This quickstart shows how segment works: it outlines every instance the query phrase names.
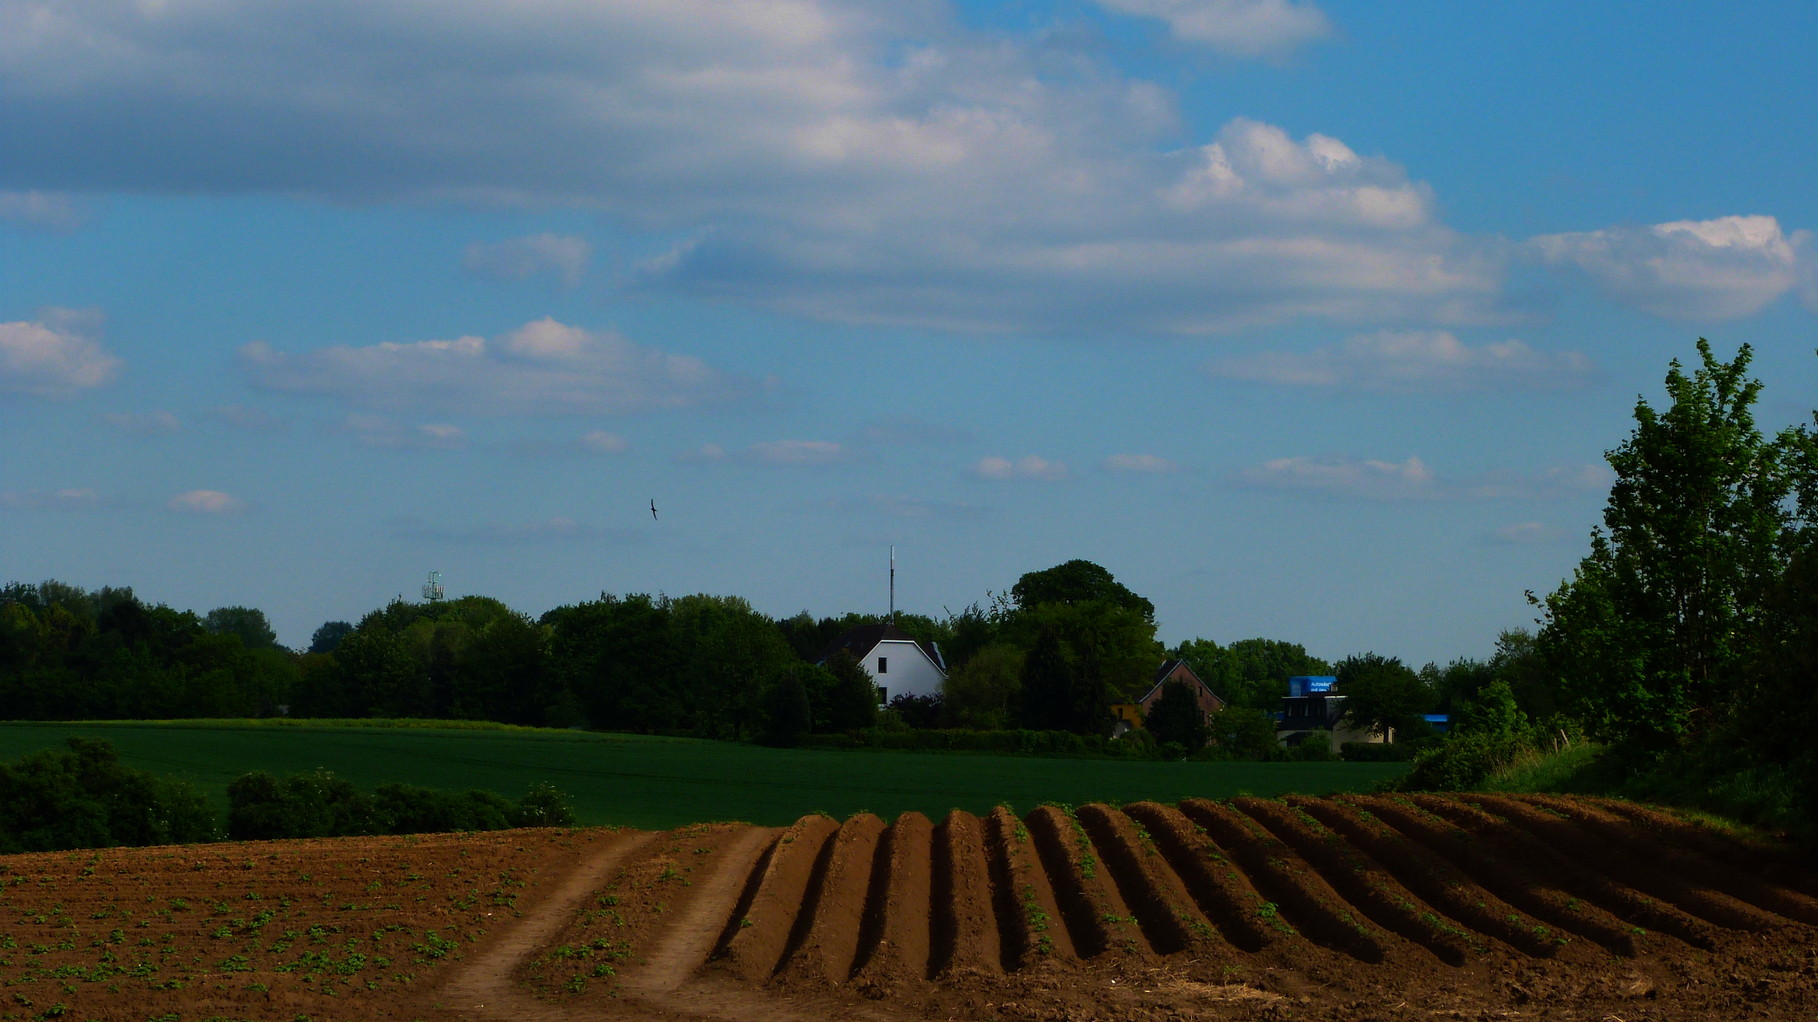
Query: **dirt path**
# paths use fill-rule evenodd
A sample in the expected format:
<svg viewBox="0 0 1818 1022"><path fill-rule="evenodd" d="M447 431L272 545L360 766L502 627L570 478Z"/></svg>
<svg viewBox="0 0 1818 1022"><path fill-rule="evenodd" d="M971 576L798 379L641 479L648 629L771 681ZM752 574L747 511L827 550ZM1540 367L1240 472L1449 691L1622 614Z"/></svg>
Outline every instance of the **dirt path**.
<svg viewBox="0 0 1818 1022"><path fill-rule="evenodd" d="M586 1016L597 1017L597 1012L580 1013L539 1001L512 982L515 969L544 945L572 917L582 902L605 883L620 863L660 835L646 832L627 832L581 865L521 918L476 949L475 956L453 967L452 975L435 996L442 1008L460 1019L495 1019L562 1020Z"/></svg>

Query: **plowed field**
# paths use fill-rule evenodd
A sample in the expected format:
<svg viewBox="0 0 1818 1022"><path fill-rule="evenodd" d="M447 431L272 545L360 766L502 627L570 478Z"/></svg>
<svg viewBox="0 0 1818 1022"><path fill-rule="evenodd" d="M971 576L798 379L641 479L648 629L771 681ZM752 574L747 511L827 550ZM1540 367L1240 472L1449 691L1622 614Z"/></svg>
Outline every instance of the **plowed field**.
<svg viewBox="0 0 1818 1022"><path fill-rule="evenodd" d="M717 823L658 833L587 830L125 850L0 858L0 1015L11 1018L512 1019L1552 1019L1597 1022L1818 1018L1818 877L1782 849L1739 841L1660 811L1604 800L1469 795L1156 803L895 819L807 817L781 830Z"/></svg>

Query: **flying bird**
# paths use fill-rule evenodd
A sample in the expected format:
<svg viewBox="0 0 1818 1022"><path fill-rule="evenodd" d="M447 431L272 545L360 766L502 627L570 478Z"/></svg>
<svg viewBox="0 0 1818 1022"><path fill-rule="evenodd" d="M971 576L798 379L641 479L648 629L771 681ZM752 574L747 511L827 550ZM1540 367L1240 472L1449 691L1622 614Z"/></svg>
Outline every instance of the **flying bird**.
<svg viewBox="0 0 1818 1022"><path fill-rule="evenodd" d="M657 508L653 497L650 504L650 510L654 521L658 519L658 515Z"/></svg>

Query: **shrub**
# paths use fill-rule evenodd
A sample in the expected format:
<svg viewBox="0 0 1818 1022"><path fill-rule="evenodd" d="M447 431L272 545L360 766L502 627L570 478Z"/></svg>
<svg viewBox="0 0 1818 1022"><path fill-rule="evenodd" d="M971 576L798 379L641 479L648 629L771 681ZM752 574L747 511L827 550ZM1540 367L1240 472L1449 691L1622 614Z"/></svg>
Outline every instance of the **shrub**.
<svg viewBox="0 0 1818 1022"><path fill-rule="evenodd" d="M70 737L64 750L46 750L0 765L0 852L42 851L123 845L143 845L208 841L217 837L216 822L203 797L185 782L160 777L121 764L113 747L105 741Z"/></svg>

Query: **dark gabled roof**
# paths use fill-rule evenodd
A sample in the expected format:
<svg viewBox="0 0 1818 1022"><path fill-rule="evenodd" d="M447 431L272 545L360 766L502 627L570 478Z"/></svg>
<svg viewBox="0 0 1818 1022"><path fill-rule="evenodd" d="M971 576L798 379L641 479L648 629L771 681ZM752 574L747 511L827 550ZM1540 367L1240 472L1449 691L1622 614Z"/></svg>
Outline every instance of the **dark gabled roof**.
<svg viewBox="0 0 1818 1022"><path fill-rule="evenodd" d="M937 645L931 642L923 642L903 632L888 622L854 626L832 642L822 653L817 662L823 662L837 651L844 649L861 660L879 644L886 641L914 643L943 674L946 669Z"/></svg>
<svg viewBox="0 0 1818 1022"><path fill-rule="evenodd" d="M1197 674L1189 663L1182 659L1171 659L1163 662L1156 672L1152 686L1134 702L1141 703L1145 702L1161 688L1178 668L1184 667L1189 677L1213 696L1222 706L1228 702L1209 687Z"/></svg>

